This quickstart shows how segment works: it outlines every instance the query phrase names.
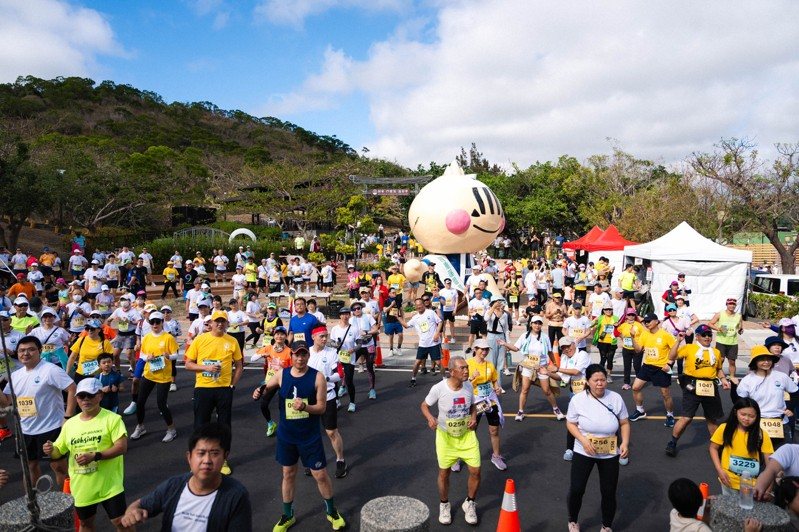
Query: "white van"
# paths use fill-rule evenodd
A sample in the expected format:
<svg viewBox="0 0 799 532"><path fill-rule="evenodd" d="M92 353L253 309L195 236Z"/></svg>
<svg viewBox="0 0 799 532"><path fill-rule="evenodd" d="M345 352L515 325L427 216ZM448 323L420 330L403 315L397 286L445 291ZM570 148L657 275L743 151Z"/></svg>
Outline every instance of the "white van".
<svg viewBox="0 0 799 532"><path fill-rule="evenodd" d="M751 284L751 291L754 293L760 293L772 295L776 295L799 296L799 275L791 274L757 274L754 278Z"/></svg>

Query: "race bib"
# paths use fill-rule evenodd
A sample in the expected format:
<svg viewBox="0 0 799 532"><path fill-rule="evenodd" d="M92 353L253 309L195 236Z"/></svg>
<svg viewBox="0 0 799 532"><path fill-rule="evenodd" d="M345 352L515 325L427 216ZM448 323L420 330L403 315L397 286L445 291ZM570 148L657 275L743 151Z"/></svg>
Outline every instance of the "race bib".
<svg viewBox="0 0 799 532"><path fill-rule="evenodd" d="M593 447L597 455L605 455L609 454L613 455L617 454L617 436L613 435L613 436L600 437L589 435L587 436Z"/></svg>
<svg viewBox="0 0 799 532"><path fill-rule="evenodd" d="M108 305L104 305L98 304L97 306L97 310L102 313L105 313L109 311L109 307Z"/></svg>
<svg viewBox="0 0 799 532"><path fill-rule="evenodd" d="M535 370L539 369L540 365L540 355L528 355L522 360L521 364L524 368Z"/></svg>
<svg viewBox="0 0 799 532"><path fill-rule="evenodd" d="M294 341L305 341L305 333L295 333L294 336Z"/></svg>
<svg viewBox="0 0 799 532"><path fill-rule="evenodd" d="M451 298L445 300L445 306L448 307L452 307L454 303L452 299Z"/></svg>
<svg viewBox="0 0 799 532"><path fill-rule="evenodd" d="M695 392L697 396L711 397L715 397L715 383L710 380L696 380L696 387Z"/></svg>
<svg viewBox="0 0 799 532"><path fill-rule="evenodd" d="M30 396L17 396L17 407L21 418L33 417L37 415L37 411L35 402L35 398Z"/></svg>
<svg viewBox="0 0 799 532"><path fill-rule="evenodd" d="M428 332L430 328L430 323L426 320L424 320L420 322L419 326L420 332L424 333Z"/></svg>
<svg viewBox="0 0 799 532"><path fill-rule="evenodd" d="M732 455L729 459L729 464L728 469L732 472L740 476L745 472L749 473L751 477L756 477L759 472L759 460L741 457Z"/></svg>
<svg viewBox="0 0 799 532"><path fill-rule="evenodd" d="M162 371L165 367L165 356L159 356L150 359L149 362L150 372Z"/></svg>
<svg viewBox="0 0 799 532"><path fill-rule="evenodd" d="M604 331L606 335L613 335L614 333L614 326L612 325L606 325Z"/></svg>
<svg viewBox="0 0 799 532"><path fill-rule="evenodd" d="M98 463L95 461L93 461L83 466L76 463L76 467L71 470L77 474L90 474L96 472L98 468ZM87 452L86 450L82 452Z"/></svg>
<svg viewBox="0 0 799 532"><path fill-rule="evenodd" d="M773 439L780 439L784 438L783 426L781 418L761 418L760 422L760 426L762 430L766 433Z"/></svg>
<svg viewBox="0 0 799 532"><path fill-rule="evenodd" d="M91 375L99 371L99 363L96 359L91 361L86 361L81 364L81 373L86 376Z"/></svg>
<svg viewBox="0 0 799 532"><path fill-rule="evenodd" d="M129 329L129 322L127 321L121 321L121 319L118 323L118 331L121 332L127 332Z"/></svg>
<svg viewBox="0 0 799 532"><path fill-rule="evenodd" d="M266 346L271 345L273 338L273 336L271 335L267 335L265 334L262 340L262 346Z"/></svg>
<svg viewBox="0 0 799 532"><path fill-rule="evenodd" d="M519 299L518 295L510 295L509 298L509 302L512 303L517 303Z"/></svg>
<svg viewBox="0 0 799 532"><path fill-rule="evenodd" d="M212 371L205 371L201 373L203 377L215 379L219 378L219 373ZM207 359L203 361L203 365L208 366L221 365L221 361L216 360Z"/></svg>
<svg viewBox="0 0 799 532"><path fill-rule="evenodd" d="M644 363L654 365L658 363L659 354L657 348L651 347L644 347Z"/></svg>
<svg viewBox="0 0 799 532"><path fill-rule="evenodd" d="M306 411L298 410L294 409L293 406L294 399L285 399L285 415L287 420L291 420L304 419L309 418L310 414ZM302 403L308 404L308 399L302 399Z"/></svg>
<svg viewBox="0 0 799 532"><path fill-rule="evenodd" d="M342 364L351 364L352 354L348 351L344 350L342 350L338 352L339 360Z"/></svg>
<svg viewBox="0 0 799 532"><path fill-rule="evenodd" d="M584 335L585 334L585 330L581 328L575 328L577 329L572 329L571 332L570 336L573 338L578 339Z"/></svg>
<svg viewBox="0 0 799 532"><path fill-rule="evenodd" d="M54 344L45 344L42 346L42 350L43 354L48 353L54 352L56 348Z"/></svg>
<svg viewBox="0 0 799 532"><path fill-rule="evenodd" d="M394 288L395 290L400 288L400 285L398 283L394 283L390 285L390 288Z"/></svg>
<svg viewBox="0 0 799 532"><path fill-rule="evenodd" d="M99 287L100 286L98 280L93 278L89 282L89 287L90 291L96 291Z"/></svg>
<svg viewBox="0 0 799 532"><path fill-rule="evenodd" d="M623 337L623 347L629 349L633 349L633 342L632 337Z"/></svg>
<svg viewBox="0 0 799 532"><path fill-rule="evenodd" d="M491 395L492 390L492 386L490 382L477 385L476 389L478 397L487 397Z"/></svg>
<svg viewBox="0 0 799 532"><path fill-rule="evenodd" d="M398 316L398 309L396 308L391 308L388 313L389 315L394 317Z"/></svg>
<svg viewBox="0 0 799 532"><path fill-rule="evenodd" d="M72 319L71 324L73 329L79 328L83 328L85 325L85 317L79 314L76 314Z"/></svg>
<svg viewBox="0 0 799 532"><path fill-rule="evenodd" d="M571 382L571 388L573 393L576 394L581 392L585 390L586 381L583 377L583 379L573 380Z"/></svg>
<svg viewBox="0 0 799 532"><path fill-rule="evenodd" d="M462 417L460 418L448 419L446 422L446 432L451 436L455 437L459 437L463 436L466 432L468 428L468 417Z"/></svg>
<svg viewBox="0 0 799 532"><path fill-rule="evenodd" d="M170 273L166 275L166 279L170 281L174 281L176 276L172 273Z"/></svg>

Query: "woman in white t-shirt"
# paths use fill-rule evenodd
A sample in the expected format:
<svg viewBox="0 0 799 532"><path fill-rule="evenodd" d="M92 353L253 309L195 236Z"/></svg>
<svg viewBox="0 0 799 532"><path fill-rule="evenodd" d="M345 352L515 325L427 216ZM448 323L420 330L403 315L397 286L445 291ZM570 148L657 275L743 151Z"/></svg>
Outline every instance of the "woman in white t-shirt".
<svg viewBox="0 0 799 532"><path fill-rule="evenodd" d="M557 419L562 420L565 416L558 407L553 393L550 386L549 374L550 368L553 372L557 370L550 357L553 350L549 337L542 332L543 320L540 316L532 316L526 334L520 336L514 346L504 341L503 345L510 351L521 352L524 357L516 368L516 372L521 374L522 386L519 397L519 405L515 420L520 423L525 417L524 411L529 390L532 383L536 378Z"/></svg>
<svg viewBox="0 0 799 532"><path fill-rule="evenodd" d="M570 532L579 531L578 517L587 483L594 466L598 468L600 484L602 521L601 532L610 532L616 512L616 495L619 472L619 457L626 459L629 453L630 429L627 410L624 401L618 393L606 389L607 383L607 372L600 364L591 364L585 369L586 387L583 391L575 394L570 401L566 420L569 433L575 438L574 456L572 462L571 481L567 499L568 519L568 528Z"/></svg>
<svg viewBox="0 0 799 532"><path fill-rule="evenodd" d="M245 337L245 332L244 327L249 321L248 315L244 311L240 310L238 299L233 298L229 300L228 321L228 326L227 333L236 339L242 352L244 351Z"/></svg>

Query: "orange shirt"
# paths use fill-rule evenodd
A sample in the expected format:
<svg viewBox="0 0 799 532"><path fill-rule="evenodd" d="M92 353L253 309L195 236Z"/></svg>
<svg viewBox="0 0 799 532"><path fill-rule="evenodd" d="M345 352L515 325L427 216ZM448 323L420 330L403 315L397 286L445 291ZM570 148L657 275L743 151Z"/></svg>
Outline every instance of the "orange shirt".
<svg viewBox="0 0 799 532"><path fill-rule="evenodd" d="M35 292L35 287L33 283L26 283L24 284L17 282L9 288L7 293L7 297L13 301L16 296L20 294L25 294L29 300L34 296Z"/></svg>
<svg viewBox="0 0 799 532"><path fill-rule="evenodd" d="M282 368L287 368L291 366L291 350L287 345L280 353L276 352L273 345L267 345L258 350L257 353L263 355L265 359L264 366L264 372L267 373L270 367L275 370Z"/></svg>

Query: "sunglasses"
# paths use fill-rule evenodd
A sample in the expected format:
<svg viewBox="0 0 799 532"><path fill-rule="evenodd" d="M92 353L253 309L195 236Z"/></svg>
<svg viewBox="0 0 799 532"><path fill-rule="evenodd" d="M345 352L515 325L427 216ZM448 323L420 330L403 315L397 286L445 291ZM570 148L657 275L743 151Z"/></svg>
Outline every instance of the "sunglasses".
<svg viewBox="0 0 799 532"><path fill-rule="evenodd" d="M163 320L159 319L153 319L148 321L150 322L148 323L153 324L159 324L163 323Z"/></svg>
<svg viewBox="0 0 799 532"><path fill-rule="evenodd" d="M95 398L97 394L91 394L83 392L76 395L77 398L82 400Z"/></svg>
<svg viewBox="0 0 799 532"><path fill-rule="evenodd" d="M93 327L85 327L85 330L89 332L95 331L100 329Z"/></svg>
<svg viewBox="0 0 799 532"><path fill-rule="evenodd" d="M708 338L713 336L712 332L708 332L706 333L700 334L697 336L704 337L708 337Z"/></svg>

